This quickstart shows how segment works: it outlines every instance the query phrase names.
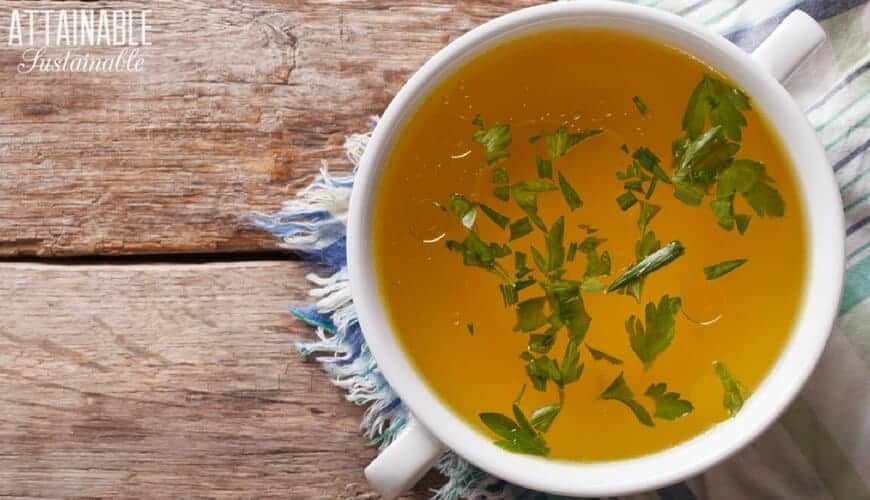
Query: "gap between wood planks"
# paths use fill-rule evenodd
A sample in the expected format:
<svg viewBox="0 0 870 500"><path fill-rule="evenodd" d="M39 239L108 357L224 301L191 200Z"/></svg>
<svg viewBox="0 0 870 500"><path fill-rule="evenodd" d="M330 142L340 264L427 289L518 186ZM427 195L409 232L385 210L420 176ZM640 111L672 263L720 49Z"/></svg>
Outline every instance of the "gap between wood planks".
<svg viewBox="0 0 870 500"><path fill-rule="evenodd" d="M29 263L34 264L66 266L95 265L180 264L199 264L268 261L302 261L301 257L297 252L289 251L246 251L230 253L203 253L108 255L91 255L56 257L42 257L22 256L18 257L0 256L0 265L7 263ZM316 262L312 262L311 266L316 266Z"/></svg>

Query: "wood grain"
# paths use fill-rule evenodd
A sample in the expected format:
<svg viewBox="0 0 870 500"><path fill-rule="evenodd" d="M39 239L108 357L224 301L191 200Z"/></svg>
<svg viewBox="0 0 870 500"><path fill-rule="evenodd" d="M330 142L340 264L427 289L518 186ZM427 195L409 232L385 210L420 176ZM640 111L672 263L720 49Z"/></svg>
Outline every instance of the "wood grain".
<svg viewBox="0 0 870 500"><path fill-rule="evenodd" d="M143 1L64 2L64 8L96 8L151 9L152 46L144 48L147 70L141 73L16 73L23 50L0 43L0 205L0 256L59 256L99 254L254 251L275 248L274 239L239 227L238 216L253 211L271 211L315 173L321 159L329 159L337 170L349 168L341 149L345 134L365 128L370 115L380 113L411 72L452 39L481 22L536 1L532 0L420 1L167 0ZM44 2L0 0L0 26L8 27L11 8L47 8ZM95 56L114 52L104 48L87 48Z"/></svg>
<svg viewBox="0 0 870 500"><path fill-rule="evenodd" d="M374 453L357 431L362 410L347 402L315 363L305 362L290 351L290 340L311 337L312 333L284 311L287 303L304 298L304 265L291 262L256 262L201 265L73 266L22 264L0 264L0 302L4 305L0 319L0 497L195 497L372 498L361 472ZM413 497L428 497L422 485Z"/></svg>

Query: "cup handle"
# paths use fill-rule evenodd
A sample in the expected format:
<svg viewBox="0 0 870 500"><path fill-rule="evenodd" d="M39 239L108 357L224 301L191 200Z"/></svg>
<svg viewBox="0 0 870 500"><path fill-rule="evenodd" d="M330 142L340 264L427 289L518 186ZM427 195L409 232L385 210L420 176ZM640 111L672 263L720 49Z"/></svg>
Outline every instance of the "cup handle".
<svg viewBox="0 0 870 500"><path fill-rule="evenodd" d="M810 16L801 10L795 10L782 21L779 25L760 45L750 56L780 82L784 81L827 37L822 27Z"/></svg>
<svg viewBox="0 0 870 500"><path fill-rule="evenodd" d="M395 498L418 482L447 449L443 444L439 441L412 416L390 445L386 448L366 467L364 472L368 482L372 488L383 496L385 500L391 500Z"/></svg>

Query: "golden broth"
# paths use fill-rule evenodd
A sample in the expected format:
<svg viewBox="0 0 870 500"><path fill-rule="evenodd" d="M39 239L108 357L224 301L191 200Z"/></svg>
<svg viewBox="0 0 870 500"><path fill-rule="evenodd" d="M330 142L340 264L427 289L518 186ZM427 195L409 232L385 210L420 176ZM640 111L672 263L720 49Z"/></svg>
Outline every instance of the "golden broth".
<svg viewBox="0 0 870 500"><path fill-rule="evenodd" d="M623 213L613 200L625 190L614 175L631 161L620 145L648 147L662 159L662 167L671 176L671 142L681 135L681 121L690 93L710 68L681 52L648 40L614 32L565 30L525 36L492 49L455 71L423 101L398 139L384 171L376 202L373 240L378 278L393 324L405 350L434 392L469 424L495 439L477 416L482 412L511 413L511 404L528 378L518 354L527 350L528 334L511 331L517 318L502 302L496 277L482 269L464 266L460 255L445 248L446 239L462 240L465 230L454 216L436 208L432 201L445 202L451 193L460 193L495 208L513 220L524 215L513 201L503 202L493 197L491 174L480 145L473 141L473 117L479 113L487 123L511 124L510 157L497 165L507 168L511 181L537 179L534 157L544 153L542 144L529 144L528 138L567 122L571 128L602 127L606 132L585 141L554 162L583 198L584 206L569 213L559 190L539 195L540 213L548 225L561 214L567 217L565 241L580 241L586 236L577 224L596 226L614 264L606 283L635 261L637 207ZM661 183L650 201L663 208L650 225L663 244L679 238L687 249L685 255L647 277L641 304L622 294L583 293L583 298L592 320L585 342L624 361L620 367L592 359L584 345L580 350L585 369L579 381L566 387L564 408L546 435L551 458L587 461L619 459L654 452L686 440L728 417L723 405L723 389L711 365L720 360L751 394L784 346L802 297L806 247L799 195L787 159L769 125L756 111L748 111L739 157L762 161L785 202L786 216L779 218L753 216L746 235L718 228L707 197L700 207L689 206L674 198L672 188ZM647 371L630 348L624 322L632 313L643 318L643 305L666 294L683 298L673 342ZM655 427L642 426L624 405L598 397L621 370L640 404L652 411L652 400L642 394L651 383L662 382L695 405L691 414L673 421L655 419ZM706 282L701 268L721 261L747 257L747 264L722 278ZM544 393L528 387L521 404L527 415L536 407L558 400L552 382ZM476 228L485 241L507 242L507 233L478 213ZM531 244L544 249L542 232L537 231L510 244L527 253ZM566 266L568 275L582 275L586 259L580 254ZM631 100L639 95L649 108L643 118ZM552 352L559 359L567 339L562 331ZM752 213L743 199L735 201L736 212ZM505 265L513 271L513 257L506 258Z"/></svg>

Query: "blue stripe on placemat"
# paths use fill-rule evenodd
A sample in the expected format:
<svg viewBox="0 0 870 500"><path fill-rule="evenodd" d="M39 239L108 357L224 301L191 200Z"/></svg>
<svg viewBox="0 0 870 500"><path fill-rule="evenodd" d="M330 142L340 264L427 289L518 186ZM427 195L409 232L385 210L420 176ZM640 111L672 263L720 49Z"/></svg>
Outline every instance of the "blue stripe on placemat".
<svg viewBox="0 0 870 500"><path fill-rule="evenodd" d="M794 10L803 10L819 21L833 17L850 9L864 4L867 0L840 0L836 1L826 0L806 0L773 16L768 18L761 22L750 27L739 29L733 32L729 32L724 36L745 50L751 51L758 47L773 31L782 21L789 14Z"/></svg>
<svg viewBox="0 0 870 500"><path fill-rule="evenodd" d="M683 482L656 490L656 492L661 500L696 500L696 496L694 494L685 482Z"/></svg>
<svg viewBox="0 0 870 500"><path fill-rule="evenodd" d="M864 143L854 150L849 153L841 159L834 164L833 169L835 172L840 170L852 160L860 154L864 153L870 145L870 139L864 142Z"/></svg>
<svg viewBox="0 0 870 500"><path fill-rule="evenodd" d="M843 295L840 306L839 314L844 315L860 303L867 299L870 294L870 256L867 256L860 262L849 269L846 275L844 286Z"/></svg>
<svg viewBox="0 0 870 500"><path fill-rule="evenodd" d="M806 114L808 114L826 103L828 100L854 80L862 75L870 65L870 61L867 61L844 77L836 84L821 98L813 104L804 110Z"/></svg>
<svg viewBox="0 0 870 500"><path fill-rule="evenodd" d="M847 204L844 208L846 212L850 211L853 208L859 205L865 201L869 198L870 198L870 193L866 193L857 199Z"/></svg>
<svg viewBox="0 0 870 500"><path fill-rule="evenodd" d="M870 170L870 168L866 170L860 171L857 175L850 180L840 186L841 191L845 191L849 189L864 177Z"/></svg>
<svg viewBox="0 0 870 500"><path fill-rule="evenodd" d="M866 217L848 227L846 231L847 236L850 235L863 227L868 223L870 223L870 217Z"/></svg>
<svg viewBox="0 0 870 500"><path fill-rule="evenodd" d="M331 334L336 334L336 329L335 325L332 321L330 316L318 313L316 306L292 306L288 307L289 312L310 326L317 328L322 328Z"/></svg>

